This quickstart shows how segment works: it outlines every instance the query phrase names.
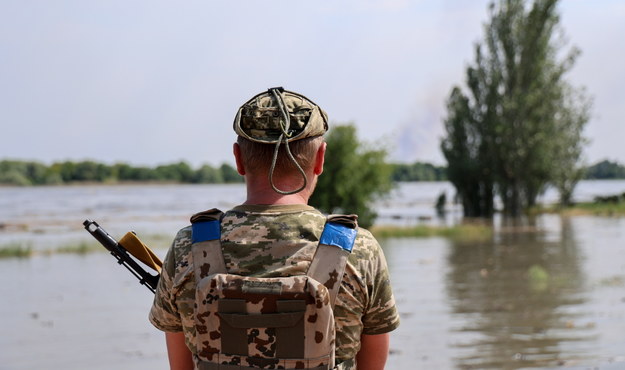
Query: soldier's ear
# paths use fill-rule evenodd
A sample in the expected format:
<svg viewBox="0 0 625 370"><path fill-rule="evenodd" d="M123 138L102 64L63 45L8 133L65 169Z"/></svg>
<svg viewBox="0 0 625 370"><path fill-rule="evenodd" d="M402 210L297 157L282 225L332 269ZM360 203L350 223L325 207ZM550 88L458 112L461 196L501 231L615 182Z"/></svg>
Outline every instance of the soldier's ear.
<svg viewBox="0 0 625 370"><path fill-rule="evenodd" d="M235 159L237 171L243 177L246 173L241 152L241 149L238 143L235 142L233 145L233 152Z"/></svg>
<svg viewBox="0 0 625 370"><path fill-rule="evenodd" d="M315 159L314 172L315 175L320 175L323 171L323 167L325 158L326 146L327 146L325 142L322 142L318 149L316 153Z"/></svg>

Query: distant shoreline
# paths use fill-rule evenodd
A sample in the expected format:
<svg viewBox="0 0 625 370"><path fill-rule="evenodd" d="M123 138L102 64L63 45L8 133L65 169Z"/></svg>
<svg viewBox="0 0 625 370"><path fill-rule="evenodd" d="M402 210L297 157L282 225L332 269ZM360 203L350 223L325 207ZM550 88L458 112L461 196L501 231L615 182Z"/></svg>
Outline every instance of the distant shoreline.
<svg viewBox="0 0 625 370"><path fill-rule="evenodd" d="M147 184L215 184L240 183L244 181L235 168L229 164L225 163L217 167L206 164L194 169L184 161L151 167L143 166L136 166L125 163L117 163L110 165L93 161L66 162L57 162L47 165L34 161L10 160L0 160L0 186L25 186L91 184L126 184L130 183ZM411 164L403 163L386 163L390 168L390 179L395 182L447 181L447 167L418 161ZM610 179L619 180L625 179L625 166L618 163L605 160L584 168L585 174L584 180L606 180Z"/></svg>
<svg viewBox="0 0 625 370"><path fill-rule="evenodd" d="M0 183L0 188L28 188L51 187L71 187L94 186L108 186L112 187L117 186L155 186L168 185L175 186L188 185L192 186L199 185L243 185L243 182L200 183L165 181L104 181L100 182L94 181L77 181L71 182L54 184L18 185L12 184ZM405 183L449 183L449 180L415 180L413 181L396 181L394 182L400 184ZM592 178L580 180L589 182L596 181L623 181L625 178Z"/></svg>

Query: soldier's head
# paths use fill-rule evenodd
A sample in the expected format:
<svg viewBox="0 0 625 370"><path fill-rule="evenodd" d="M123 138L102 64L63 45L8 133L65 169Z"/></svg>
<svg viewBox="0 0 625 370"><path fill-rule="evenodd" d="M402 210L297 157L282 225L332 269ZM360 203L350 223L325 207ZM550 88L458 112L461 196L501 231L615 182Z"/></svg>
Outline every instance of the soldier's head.
<svg viewBox="0 0 625 370"><path fill-rule="evenodd" d="M318 163L321 146L325 149L322 135L328 130L328 115L317 105L302 95L279 88L272 88L255 96L240 107L234 121L234 129L238 136L235 152L240 149L239 158L246 174L267 177L274 191L283 194L297 193L306 187L309 175L315 172L315 167ZM285 179L298 179L299 185L292 189L279 189L273 182Z"/></svg>

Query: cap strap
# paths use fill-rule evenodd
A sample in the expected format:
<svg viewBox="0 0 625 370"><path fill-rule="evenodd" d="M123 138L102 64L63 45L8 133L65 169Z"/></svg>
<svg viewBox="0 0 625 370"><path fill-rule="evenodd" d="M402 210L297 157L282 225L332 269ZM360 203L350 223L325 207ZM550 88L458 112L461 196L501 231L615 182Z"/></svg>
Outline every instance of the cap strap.
<svg viewBox="0 0 625 370"><path fill-rule="evenodd" d="M280 122L280 127L282 132L287 138L293 135L289 133L290 125L290 116L284 103L282 94L283 88L270 88L269 90L274 97L279 107L284 120ZM277 141L280 142L280 140Z"/></svg>
<svg viewBox="0 0 625 370"><path fill-rule="evenodd" d="M287 195L298 193L304 189L307 185L307 177L305 172L294 157L290 151L288 138L292 135L288 133L290 126L290 118L281 93L280 88L270 88L269 91L273 94L282 114L284 121L284 125L281 121L280 125L282 132L276 144L269 174L269 180L273 190L280 194ZM285 191L277 188L273 181L273 176L278 156L280 146L283 142L283 140L289 158L302 176L303 180L303 184L298 189L290 191Z"/></svg>

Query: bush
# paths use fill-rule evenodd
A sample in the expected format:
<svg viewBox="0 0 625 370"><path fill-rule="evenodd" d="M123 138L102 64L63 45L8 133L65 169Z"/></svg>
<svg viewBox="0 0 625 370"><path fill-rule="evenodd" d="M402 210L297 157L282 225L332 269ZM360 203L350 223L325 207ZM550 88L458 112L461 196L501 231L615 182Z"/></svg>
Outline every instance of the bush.
<svg viewBox="0 0 625 370"><path fill-rule="evenodd" d="M388 193L392 187L390 173L392 167L385 162L387 154L385 150L367 148L358 141L355 126L349 125L335 126L326 136L327 148L323 174L319 177L316 189L310 200L310 204L327 213L358 214L359 218L359 224L364 227L370 227L374 223L377 213L370 207L375 199Z"/></svg>

